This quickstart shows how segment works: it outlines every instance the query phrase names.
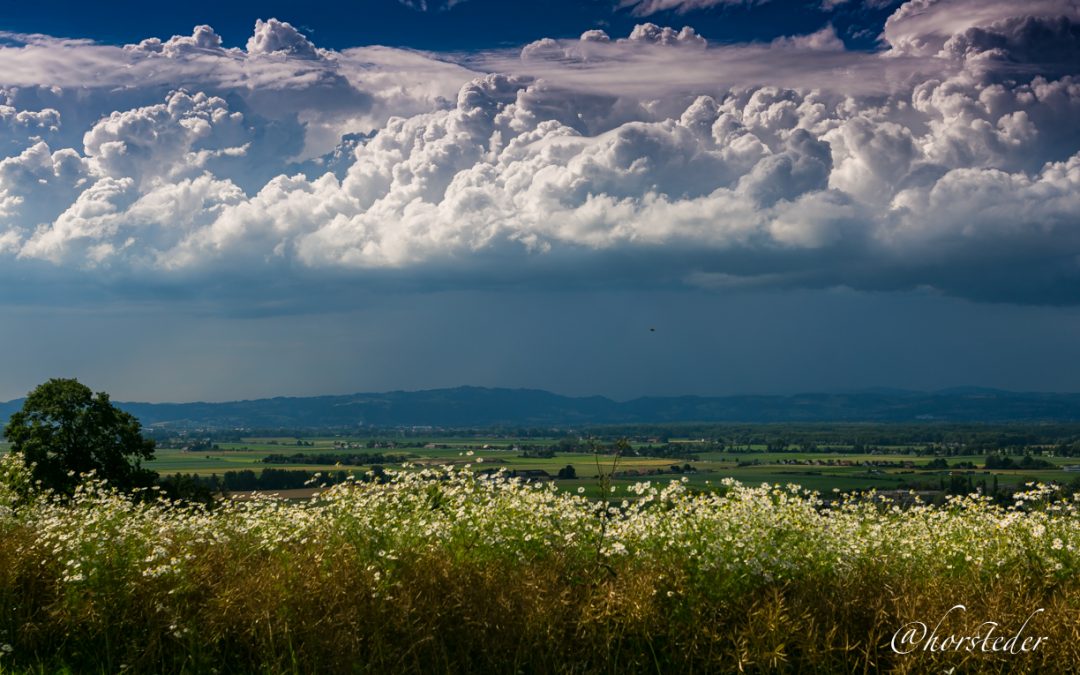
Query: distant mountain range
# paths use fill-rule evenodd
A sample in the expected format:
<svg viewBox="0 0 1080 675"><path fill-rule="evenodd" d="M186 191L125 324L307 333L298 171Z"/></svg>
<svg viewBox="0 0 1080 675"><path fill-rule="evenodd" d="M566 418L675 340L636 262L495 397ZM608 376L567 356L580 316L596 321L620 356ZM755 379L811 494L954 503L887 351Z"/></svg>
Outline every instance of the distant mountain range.
<svg viewBox="0 0 1080 675"><path fill-rule="evenodd" d="M312 428L429 426L447 428L506 426L529 427L580 427L585 425L693 422L909 422L932 421L969 422L1038 421L1080 421L1080 394L1025 393L979 388L962 388L930 392L878 389L848 393L702 397L698 396L646 397L620 402L600 396L567 397L540 390L462 387L447 389L309 397L288 397L216 403L116 403L139 418L146 427L234 429ZM0 404L0 420L4 421L23 404L21 399Z"/></svg>

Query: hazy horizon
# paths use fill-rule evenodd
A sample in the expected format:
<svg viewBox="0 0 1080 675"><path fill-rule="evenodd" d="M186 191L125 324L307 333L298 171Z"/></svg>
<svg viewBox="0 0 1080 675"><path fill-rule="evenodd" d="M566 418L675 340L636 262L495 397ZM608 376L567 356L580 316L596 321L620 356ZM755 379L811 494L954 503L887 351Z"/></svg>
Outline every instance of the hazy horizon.
<svg viewBox="0 0 1080 675"><path fill-rule="evenodd" d="M397 393L419 393L437 391L450 391L462 389L474 389L541 392L569 398L579 399L599 397L622 403L645 398L677 398L687 396L706 398L725 398L754 397L777 398L808 396L859 395L884 394L924 394L928 395L986 391L1020 395L1080 395L1080 390L1041 391L1029 390L1013 390L972 385L961 385L932 390L889 387L873 387L827 390L804 390L785 392L768 391L748 392L733 392L717 394L643 394L639 396L625 397L610 396L599 393L568 393L527 386L490 386L465 383L457 385L406 389L368 390L356 390L303 394L280 394L244 398L183 400L168 399L156 400L139 400L119 398L106 391L113 402L159 405L214 404L289 398L346 397L356 395L379 395ZM0 403L13 403L24 398L26 394L10 399L2 399Z"/></svg>

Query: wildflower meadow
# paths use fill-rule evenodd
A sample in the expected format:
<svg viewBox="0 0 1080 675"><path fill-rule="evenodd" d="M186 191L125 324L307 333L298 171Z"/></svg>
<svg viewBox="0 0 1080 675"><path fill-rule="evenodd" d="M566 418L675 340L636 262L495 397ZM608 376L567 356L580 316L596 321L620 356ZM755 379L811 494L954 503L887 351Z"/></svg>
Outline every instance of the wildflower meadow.
<svg viewBox="0 0 1080 675"><path fill-rule="evenodd" d="M599 500L560 489L555 482L529 482L462 469L403 467L379 481L358 479L327 489L309 500L229 499L212 508L117 491L90 476L69 500L35 491L17 454L3 457L0 484L0 672L375 672L616 673L639 672L1016 672L1077 672L1080 664L1080 502L1037 484L1002 506L978 495L951 498L945 505L899 504L872 494L829 499L794 486L746 486L727 480L713 492L695 492L679 481L612 488ZM1001 641L1018 633L1040 642Z"/></svg>

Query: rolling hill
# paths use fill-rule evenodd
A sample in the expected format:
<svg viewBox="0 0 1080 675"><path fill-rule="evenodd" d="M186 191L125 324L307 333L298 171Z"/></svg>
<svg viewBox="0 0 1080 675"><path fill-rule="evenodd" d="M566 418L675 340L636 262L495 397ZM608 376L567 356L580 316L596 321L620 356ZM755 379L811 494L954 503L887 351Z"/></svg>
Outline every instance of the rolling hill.
<svg viewBox="0 0 1080 675"><path fill-rule="evenodd" d="M966 388L927 392L892 390L870 390L850 393L814 393L783 396L644 397L622 402L599 396L568 397L541 390L459 387L445 389L308 397L288 397L213 403L161 403L117 402L119 406L137 416L147 427L202 428L336 428L361 426L394 427L427 426L449 428L504 426L546 426L569 427L600 424L699 422L923 422L1080 421L1080 394L1025 393L979 388ZM0 404L0 420L5 421L22 404L21 399Z"/></svg>

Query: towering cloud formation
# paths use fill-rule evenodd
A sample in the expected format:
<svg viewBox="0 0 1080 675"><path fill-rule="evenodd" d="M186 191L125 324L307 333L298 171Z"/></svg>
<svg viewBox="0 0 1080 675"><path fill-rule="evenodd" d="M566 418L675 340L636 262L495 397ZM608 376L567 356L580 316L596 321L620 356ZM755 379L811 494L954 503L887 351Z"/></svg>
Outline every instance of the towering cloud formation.
<svg viewBox="0 0 1080 675"><path fill-rule="evenodd" d="M158 54L173 58L177 58L189 54L215 54L224 52L221 39L210 26L201 25L195 27L191 36L175 36L164 42L157 38L148 38L135 45L129 45L124 48L130 51L139 51Z"/></svg>
<svg viewBox="0 0 1080 675"><path fill-rule="evenodd" d="M1028 0L1020 4L1009 0L908 0L885 23L883 35L894 53L932 55L944 52L957 54L957 44L974 40L983 42L972 51L977 53L999 49L1016 57L1024 56L1017 49L1030 50L1041 37L1038 26L1051 26L1056 23L1062 28L1080 19L1080 4L1075 0ZM1008 44L1011 34L1012 44Z"/></svg>
<svg viewBox="0 0 1080 675"><path fill-rule="evenodd" d="M580 284L621 275L636 283L679 283L713 287L737 285L850 286L867 290L926 288L980 300L1049 303L1080 303L1080 14L1076 0L1017 3L965 0L910 0L887 21L879 53L847 52L831 27L764 45L714 46L691 29L642 24L624 39L589 30L578 40L540 40L515 53L473 55L464 60L479 74L417 54L371 48L340 53L318 49L286 22L260 21L245 50L226 48L208 26L166 41L148 40L122 51L93 45L49 44L0 49L0 72L20 72L24 82L0 109L0 132L24 141L0 165L0 251L13 266L37 258L85 269L153 276L247 271L251 274L436 274L445 281L510 280L533 274ZM155 97L84 123L81 150L64 146L66 91L74 74L44 63L57 49L92 62L113 58L178 76L186 88L162 91L162 80L132 87ZM35 66L42 77L38 87L24 83ZM39 107L19 107L20 95Z"/></svg>
<svg viewBox="0 0 1080 675"><path fill-rule="evenodd" d="M247 50L249 54L279 54L302 58L316 58L317 54L314 45L290 24L272 18L267 21L257 20L254 35L247 41Z"/></svg>

